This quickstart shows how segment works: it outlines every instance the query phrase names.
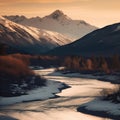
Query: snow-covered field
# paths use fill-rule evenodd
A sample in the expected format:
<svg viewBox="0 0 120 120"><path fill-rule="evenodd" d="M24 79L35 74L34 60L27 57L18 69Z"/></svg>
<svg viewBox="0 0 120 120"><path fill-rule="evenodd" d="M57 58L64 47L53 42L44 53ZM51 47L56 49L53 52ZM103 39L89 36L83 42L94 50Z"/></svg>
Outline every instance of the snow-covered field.
<svg viewBox="0 0 120 120"><path fill-rule="evenodd" d="M47 96L50 91L54 90L54 87L60 87L58 82L63 82L72 87L67 89L66 89L62 91L63 92L56 94L61 97L56 98L43 100L39 101L32 101L21 103L14 104L6 106L2 106L0 107L0 111L1 115L0 120L3 120L2 117L6 118L5 120L13 120L17 119L22 120L68 120L66 119L73 120L110 120L109 118L97 117L92 115L88 115L80 112L77 112L77 108L82 105L85 105L85 103L90 103L94 99L99 96L100 96L100 92L104 89L110 88L114 88L114 86L113 84L109 82L99 81L95 79L91 78L90 80L87 76L87 78L82 78L78 77L77 73L75 77L69 76L71 74L67 74L67 76L65 76L60 73L59 72L55 73L53 68L49 69L37 70L35 72L38 74L42 75L46 78L47 78L51 84L51 87L45 93L43 90L42 93L44 92L44 97ZM35 94L36 92L34 91L29 94L33 95L33 100L40 98L41 95L39 94ZM118 107L114 107L110 105L112 109L116 109ZM54 82L53 81L57 82L59 85L56 86ZM89 107L89 110L94 109L91 107ZM55 93L57 92L55 89L55 91L51 93ZM106 106L109 104L104 104L104 106ZM93 102L91 106L95 104ZM100 106L100 101L98 105ZM51 83L50 81L51 79L52 81ZM98 110L97 106L96 109L97 110ZM104 108L107 110L109 110L105 108L107 107ZM37 98L34 97L36 96Z"/></svg>

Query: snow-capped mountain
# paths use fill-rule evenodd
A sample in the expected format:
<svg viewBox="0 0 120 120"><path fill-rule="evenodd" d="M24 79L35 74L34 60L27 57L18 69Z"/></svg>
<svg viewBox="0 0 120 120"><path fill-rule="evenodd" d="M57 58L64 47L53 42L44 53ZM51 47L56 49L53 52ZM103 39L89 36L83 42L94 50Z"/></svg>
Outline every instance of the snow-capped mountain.
<svg viewBox="0 0 120 120"><path fill-rule="evenodd" d="M117 55L115 54L120 55L120 23L115 23L117 24L110 25L105 27L92 32L78 40L74 42L64 46L59 47L50 51L49 54L56 55L73 55L90 56L106 56Z"/></svg>
<svg viewBox="0 0 120 120"><path fill-rule="evenodd" d="M20 24L34 27L42 29L44 29L57 32L62 34L71 39L74 40L78 39L91 32L97 29L97 27L91 25L82 20L73 20L66 15L61 11L59 10L54 11L52 14L51 14L42 18L38 17L33 18L29 18L29 19L24 16L3 16L10 20Z"/></svg>
<svg viewBox="0 0 120 120"><path fill-rule="evenodd" d="M66 38L62 35L56 32L53 32L44 30L31 27L20 25L11 21L0 16L0 43L6 44L10 46L11 47L15 47L13 48L18 49L26 52L27 53L33 53L38 54L44 52L45 52L58 46L66 44L71 42L70 40Z"/></svg>

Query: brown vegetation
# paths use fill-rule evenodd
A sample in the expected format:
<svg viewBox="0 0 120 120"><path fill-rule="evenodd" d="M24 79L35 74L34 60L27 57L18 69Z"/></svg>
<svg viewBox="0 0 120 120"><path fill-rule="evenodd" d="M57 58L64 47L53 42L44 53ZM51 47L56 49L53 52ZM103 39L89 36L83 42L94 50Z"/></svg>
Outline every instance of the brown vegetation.
<svg viewBox="0 0 120 120"><path fill-rule="evenodd" d="M82 71L101 71L106 73L119 72L120 72L120 57L116 55L117 56L109 57L95 57L85 58L78 56L68 56L64 58L64 63L63 65L67 67L65 68L73 71L79 71L77 72Z"/></svg>
<svg viewBox="0 0 120 120"><path fill-rule="evenodd" d="M25 62L20 59L14 58L16 57L8 56L0 56L0 76L4 76L9 75L18 77L23 76L25 76L33 74L33 72L29 69L28 68L27 64L25 63L27 62Z"/></svg>
<svg viewBox="0 0 120 120"><path fill-rule="evenodd" d="M0 95L3 96L18 96L16 95L26 94L25 90L26 92L27 90L32 89L38 86L41 86L45 85L46 80L37 75L35 75L33 71L30 68L29 70L28 64L29 60L28 58L30 57L26 56L17 54L18 55L12 55L0 56Z"/></svg>

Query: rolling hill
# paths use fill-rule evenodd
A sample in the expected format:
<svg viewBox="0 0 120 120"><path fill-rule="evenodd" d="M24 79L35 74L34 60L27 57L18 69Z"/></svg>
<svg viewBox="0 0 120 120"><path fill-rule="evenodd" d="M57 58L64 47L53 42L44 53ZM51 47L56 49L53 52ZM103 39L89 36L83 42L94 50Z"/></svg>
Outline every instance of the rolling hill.
<svg viewBox="0 0 120 120"><path fill-rule="evenodd" d="M116 54L120 55L120 23L115 23L117 24L110 25L100 29L94 31L85 36L80 39L79 39L76 41L67 45L62 46L57 48L50 51L49 54L56 55L73 55L90 56L107 56L116 55Z"/></svg>

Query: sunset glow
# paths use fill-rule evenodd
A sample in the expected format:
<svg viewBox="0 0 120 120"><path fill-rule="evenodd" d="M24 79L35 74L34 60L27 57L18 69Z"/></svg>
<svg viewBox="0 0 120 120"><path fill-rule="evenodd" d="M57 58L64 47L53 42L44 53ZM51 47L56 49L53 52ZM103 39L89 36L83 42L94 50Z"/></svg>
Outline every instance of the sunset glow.
<svg viewBox="0 0 120 120"><path fill-rule="evenodd" d="M25 0L0 0L0 6L1 10L0 14L3 15L24 15L28 17L33 17L38 16L42 17L51 13L57 9L59 9L63 11L66 14L73 19L81 19L86 21L91 24L101 27L106 25L115 23L120 21L120 0Z"/></svg>

